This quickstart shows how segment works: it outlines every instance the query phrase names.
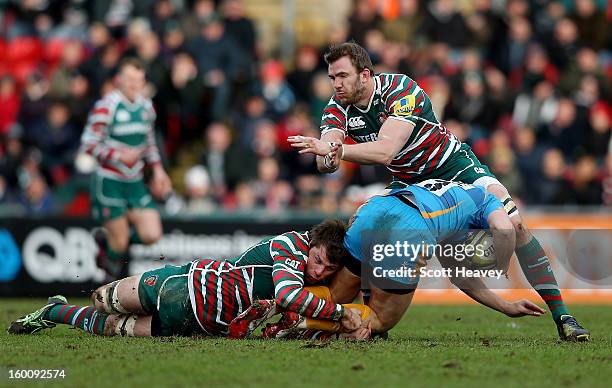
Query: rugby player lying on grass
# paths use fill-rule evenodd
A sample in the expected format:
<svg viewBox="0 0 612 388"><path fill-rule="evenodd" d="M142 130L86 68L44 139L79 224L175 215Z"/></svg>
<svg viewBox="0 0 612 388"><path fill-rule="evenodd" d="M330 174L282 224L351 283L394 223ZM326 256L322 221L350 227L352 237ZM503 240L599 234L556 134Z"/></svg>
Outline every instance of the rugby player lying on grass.
<svg viewBox="0 0 612 388"><path fill-rule="evenodd" d="M361 325L360 314L352 309L318 297L304 289L304 284L316 284L336 273L349 255L343 245L346 229L342 221L326 221L305 232L289 232L264 240L250 248L240 256L229 260L199 259L183 266L167 266L138 275L122 279L100 287L92 295L93 306L71 306L63 296L52 297L44 307L13 322L8 330L11 334L34 333L43 329L55 327L57 323L75 326L87 332L103 335L138 336L200 335L227 336L229 323L258 299L272 299L287 311L293 311L305 316L338 322L346 330L355 330Z"/></svg>
<svg viewBox="0 0 612 388"><path fill-rule="evenodd" d="M364 284L370 284L371 296L367 306L362 307L362 328L350 334L357 338L366 338L372 333L384 333L396 325L411 303L414 291L419 281L419 270L428 258L421 249L416 257L388 257L380 261L368 260L373 252L374 245L395 246L397 242L406 242L411 246L432 246L449 243L453 244L462 243L470 229L488 229L492 232L498 268L505 274L515 245L513 226L500 201L481 187L455 182L440 180L429 180L400 189L391 189L384 195L373 197L356 212L343 243L353 257L333 280L330 289L319 287L315 291L327 299L342 303L352 301ZM528 315L539 316L545 311L530 301L522 300L511 303L505 301L487 288L480 279L449 277L450 281L472 298L482 304L512 317ZM295 331L299 330L298 338L330 337L319 330L329 333L340 330L340 326L330 321L301 317L295 312L284 312L279 323L266 325L263 337L296 337ZM373 266L380 266L386 269L394 269L405 266L414 270L417 276L389 275L385 277L373 276ZM245 326L254 315L246 312L234 320L230 326L231 333L241 334L238 329ZM270 315L261 305L273 305L273 301L259 301L254 305L259 308L259 315ZM446 268L458 263L452 258L439 258Z"/></svg>

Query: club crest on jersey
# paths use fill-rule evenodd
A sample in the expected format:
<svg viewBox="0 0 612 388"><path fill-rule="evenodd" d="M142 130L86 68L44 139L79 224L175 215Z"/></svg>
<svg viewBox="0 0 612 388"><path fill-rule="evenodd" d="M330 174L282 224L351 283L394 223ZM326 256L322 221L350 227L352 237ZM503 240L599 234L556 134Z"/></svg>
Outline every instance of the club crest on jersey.
<svg viewBox="0 0 612 388"><path fill-rule="evenodd" d="M366 124L362 117L360 116L356 116L358 117L350 117L348 120L348 125L350 129L358 129L365 128Z"/></svg>
<svg viewBox="0 0 612 388"><path fill-rule="evenodd" d="M144 284L148 286L153 286L156 284L158 277L158 275L151 275L144 279Z"/></svg>
<svg viewBox="0 0 612 388"><path fill-rule="evenodd" d="M394 104L393 109L393 113L397 115L404 116L411 116L415 107L415 96L411 95L407 96L402 98Z"/></svg>
<svg viewBox="0 0 612 388"><path fill-rule="evenodd" d="M116 116L116 120L119 122L126 122L130 120L130 113L125 110L118 110Z"/></svg>

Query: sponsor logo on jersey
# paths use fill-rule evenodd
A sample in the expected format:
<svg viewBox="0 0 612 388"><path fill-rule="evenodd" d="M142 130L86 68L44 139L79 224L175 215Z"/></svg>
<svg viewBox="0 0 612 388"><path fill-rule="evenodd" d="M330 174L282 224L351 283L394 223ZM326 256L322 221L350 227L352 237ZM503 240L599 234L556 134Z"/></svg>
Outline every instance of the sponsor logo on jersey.
<svg viewBox="0 0 612 388"><path fill-rule="evenodd" d="M356 116L358 117L350 117L348 120L348 125L350 129L358 129L365 128L366 124L362 117L360 116Z"/></svg>
<svg viewBox="0 0 612 388"><path fill-rule="evenodd" d="M361 143L366 142L376 141L377 139L377 133L371 133L369 134L360 136L358 135L352 135L351 137L356 141Z"/></svg>
<svg viewBox="0 0 612 388"><path fill-rule="evenodd" d="M411 95L407 95L409 96L404 97L395 103L393 107L393 114L404 116L411 116L415 107L415 96Z"/></svg>
<svg viewBox="0 0 612 388"><path fill-rule="evenodd" d="M119 109L116 114L116 118L117 122L125 122L130 121L131 117L129 113L125 110Z"/></svg>
<svg viewBox="0 0 612 388"><path fill-rule="evenodd" d="M144 279L144 284L148 286L153 286L156 284L158 277L158 275L151 275Z"/></svg>
<svg viewBox="0 0 612 388"><path fill-rule="evenodd" d="M115 125L113 129L113 135L122 136L126 135L139 134L146 134L148 129L147 125L143 123L139 122L134 123L120 124Z"/></svg>

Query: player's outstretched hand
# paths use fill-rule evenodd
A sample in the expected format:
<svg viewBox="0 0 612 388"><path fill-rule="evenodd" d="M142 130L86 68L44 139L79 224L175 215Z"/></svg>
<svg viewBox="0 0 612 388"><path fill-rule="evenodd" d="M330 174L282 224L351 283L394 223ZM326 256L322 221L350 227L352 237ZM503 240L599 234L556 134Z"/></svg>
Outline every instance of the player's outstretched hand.
<svg viewBox="0 0 612 388"><path fill-rule="evenodd" d="M362 322L361 318L361 314L359 310L355 309L347 308L341 321L343 328L347 331L353 331L359 328Z"/></svg>
<svg viewBox="0 0 612 388"><path fill-rule="evenodd" d="M358 340L366 340L370 338L371 336L371 324L368 324L368 327L361 327L351 332L347 333L342 333L340 337L341 338L345 339Z"/></svg>
<svg viewBox="0 0 612 388"><path fill-rule="evenodd" d="M339 146L313 137L299 136L290 136L286 139L291 145L293 147L299 149L299 154L310 153L320 156L325 156L333 151L337 150Z"/></svg>
<svg viewBox="0 0 612 388"><path fill-rule="evenodd" d="M539 316L546 313L546 311L534 303L526 299L522 299L517 301L509 303L504 311L506 315L510 317L535 316Z"/></svg>
<svg viewBox="0 0 612 388"><path fill-rule="evenodd" d="M155 198L160 200L166 198L166 196L170 194L172 190L172 184L170 179L163 169L158 166L154 168L153 176L149 186L151 193Z"/></svg>

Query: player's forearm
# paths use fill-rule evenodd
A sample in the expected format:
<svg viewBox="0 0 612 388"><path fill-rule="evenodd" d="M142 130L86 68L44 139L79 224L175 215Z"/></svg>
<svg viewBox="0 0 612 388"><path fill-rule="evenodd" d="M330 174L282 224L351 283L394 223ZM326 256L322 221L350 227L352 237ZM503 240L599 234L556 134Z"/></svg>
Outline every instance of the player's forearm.
<svg viewBox="0 0 612 388"><path fill-rule="evenodd" d="M358 144L343 145L341 150L339 151L343 160L349 161L361 164L374 164L389 165L396 154L396 145L390 140L386 139L377 140L377 141Z"/></svg>
<svg viewBox="0 0 612 388"><path fill-rule="evenodd" d="M312 293L305 290L302 288L299 292L297 287L293 287L282 290L282 292L278 292L275 299L277 304L286 310L295 312L303 316L307 317L325 319L336 321L341 320L344 315L344 306L334 303L318 297Z"/></svg>
<svg viewBox="0 0 612 388"><path fill-rule="evenodd" d="M483 305L502 313L506 314L508 302L490 290L485 285L480 279L473 278L462 282L461 282L460 286L461 291L477 302Z"/></svg>
<svg viewBox="0 0 612 388"><path fill-rule="evenodd" d="M119 152L117 149L110 147L106 145L101 141L93 142L91 140L86 143L82 143L79 152L85 153L95 158L98 162L102 164L110 162L117 162L119 159Z"/></svg>

